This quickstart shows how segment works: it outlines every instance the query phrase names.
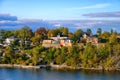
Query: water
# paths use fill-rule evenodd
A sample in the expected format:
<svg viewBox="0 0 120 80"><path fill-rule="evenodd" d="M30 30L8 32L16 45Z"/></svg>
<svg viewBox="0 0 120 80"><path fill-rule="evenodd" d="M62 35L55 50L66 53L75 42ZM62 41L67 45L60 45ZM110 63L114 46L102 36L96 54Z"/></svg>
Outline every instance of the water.
<svg viewBox="0 0 120 80"><path fill-rule="evenodd" d="M120 72L104 72L92 71L92 72L88 70L89 71L68 71L52 70L47 70L43 69L39 70L27 69L20 69L16 68L12 69L8 68L0 68L0 80L120 80Z"/></svg>

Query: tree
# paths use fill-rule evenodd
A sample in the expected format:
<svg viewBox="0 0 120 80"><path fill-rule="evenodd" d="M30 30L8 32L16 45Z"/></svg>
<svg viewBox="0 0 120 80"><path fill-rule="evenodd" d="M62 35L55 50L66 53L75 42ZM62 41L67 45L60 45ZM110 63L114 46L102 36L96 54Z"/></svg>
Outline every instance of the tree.
<svg viewBox="0 0 120 80"><path fill-rule="evenodd" d="M83 52L82 59L82 66L85 67L94 67L94 61L96 61L96 59L94 58L97 58L93 55L96 55L96 48L91 45L92 44L87 44Z"/></svg>
<svg viewBox="0 0 120 80"><path fill-rule="evenodd" d="M109 38L110 34L110 33L105 31L105 32L102 33L102 38Z"/></svg>
<svg viewBox="0 0 120 80"><path fill-rule="evenodd" d="M99 36L102 32L102 29L100 28L97 29L97 33Z"/></svg>
<svg viewBox="0 0 120 80"><path fill-rule="evenodd" d="M107 44L104 46L100 46L98 50L97 51L98 56L99 60L105 60L110 54L111 53L110 46L111 45Z"/></svg>
<svg viewBox="0 0 120 80"><path fill-rule="evenodd" d="M113 30L112 28L110 32L111 32L111 33L112 35L114 31Z"/></svg>
<svg viewBox="0 0 120 80"><path fill-rule="evenodd" d="M0 30L0 35L2 36L4 34L4 30Z"/></svg>
<svg viewBox="0 0 120 80"><path fill-rule="evenodd" d="M36 39L40 41L36 41L39 42L39 44L41 44L43 40L47 38L47 32L45 28L41 27L37 29L35 33L35 37L38 38Z"/></svg>
<svg viewBox="0 0 120 80"><path fill-rule="evenodd" d="M104 32L100 35L100 39L101 38L103 39L100 41L104 43L109 42L110 33L105 31L106 32Z"/></svg>
<svg viewBox="0 0 120 80"><path fill-rule="evenodd" d="M113 52L113 54L118 55L116 54L120 55L120 44L114 44L112 48Z"/></svg>
<svg viewBox="0 0 120 80"><path fill-rule="evenodd" d="M63 64L65 61L65 57L61 56L63 55L58 55L55 59L56 64Z"/></svg>
<svg viewBox="0 0 120 80"><path fill-rule="evenodd" d="M108 68L110 68L116 65L114 65L115 61L114 63L114 57L113 57L110 55L109 55L105 63L105 67Z"/></svg>
<svg viewBox="0 0 120 80"><path fill-rule="evenodd" d="M83 31L80 29L79 29L75 32L74 33L74 41L75 41L79 42L80 40L81 35L82 36Z"/></svg>
<svg viewBox="0 0 120 80"><path fill-rule="evenodd" d="M34 65L37 65L39 60L39 48L37 47L33 49L32 52L32 61Z"/></svg>
<svg viewBox="0 0 120 80"><path fill-rule="evenodd" d="M112 33L110 38L109 39L109 43L113 44L117 43L117 34L116 33Z"/></svg>
<svg viewBox="0 0 120 80"><path fill-rule="evenodd" d="M40 45L40 38L34 37L31 38L32 43L36 46Z"/></svg>
<svg viewBox="0 0 120 80"><path fill-rule="evenodd" d="M12 33L14 33L14 36L19 37L17 38L21 37L20 34L20 30L16 30Z"/></svg>
<svg viewBox="0 0 120 80"><path fill-rule="evenodd" d="M62 31L64 35L68 35L68 31L69 33L68 28L63 28L63 31Z"/></svg>
<svg viewBox="0 0 120 80"><path fill-rule="evenodd" d="M91 29L88 28L87 30L87 34L91 35L92 33Z"/></svg>
<svg viewBox="0 0 120 80"><path fill-rule="evenodd" d="M56 35L63 33L59 31L61 30L57 28L55 30L54 28L51 32L53 37L54 36L58 36Z"/></svg>
<svg viewBox="0 0 120 80"><path fill-rule="evenodd" d="M19 35L21 39L20 44L22 49L23 48L27 45L26 44L25 41L28 40L30 40L31 36L32 38L33 33L31 29L27 26L24 26L20 31Z"/></svg>
<svg viewBox="0 0 120 80"><path fill-rule="evenodd" d="M77 67L78 65L78 60L76 58L72 57L68 58L67 57L66 63L68 66Z"/></svg>
<svg viewBox="0 0 120 80"><path fill-rule="evenodd" d="M14 52L12 47L8 46L7 45L5 53L4 60L5 63L9 63L12 64L12 62L13 64L12 59L15 59L13 58L14 56Z"/></svg>
<svg viewBox="0 0 120 80"><path fill-rule="evenodd" d="M14 36L14 35L13 31L2 31L1 33L3 38L8 38L6 37Z"/></svg>
<svg viewBox="0 0 120 80"><path fill-rule="evenodd" d="M46 29L42 27L41 27L37 29L35 33L35 36L38 37L42 35L46 35L47 33Z"/></svg>
<svg viewBox="0 0 120 80"><path fill-rule="evenodd" d="M53 33L49 30L47 34L48 38L50 38L52 34Z"/></svg>
<svg viewBox="0 0 120 80"><path fill-rule="evenodd" d="M24 39L28 39L32 37L33 33L31 29L27 26L26 26L22 27L22 29L20 31L20 37Z"/></svg>
<svg viewBox="0 0 120 80"><path fill-rule="evenodd" d="M75 35L72 33L68 33L68 37L74 41L77 41L75 39Z"/></svg>

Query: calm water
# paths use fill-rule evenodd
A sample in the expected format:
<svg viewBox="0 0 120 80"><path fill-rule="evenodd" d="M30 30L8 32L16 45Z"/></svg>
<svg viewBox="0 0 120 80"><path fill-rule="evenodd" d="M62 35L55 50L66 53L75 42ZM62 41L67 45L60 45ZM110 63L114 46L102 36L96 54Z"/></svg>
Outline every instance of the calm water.
<svg viewBox="0 0 120 80"><path fill-rule="evenodd" d="M17 69L0 68L0 80L120 80L120 72L97 72L99 71L95 72L96 71L92 72L94 71L90 72L92 71L66 71L50 70L46 70L44 69L40 70L24 69L19 69L15 68Z"/></svg>

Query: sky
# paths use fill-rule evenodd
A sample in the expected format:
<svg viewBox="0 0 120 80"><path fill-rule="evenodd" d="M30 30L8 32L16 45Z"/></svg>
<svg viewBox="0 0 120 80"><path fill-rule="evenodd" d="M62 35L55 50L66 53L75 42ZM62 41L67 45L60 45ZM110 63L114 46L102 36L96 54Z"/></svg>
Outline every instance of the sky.
<svg viewBox="0 0 120 80"><path fill-rule="evenodd" d="M3 29L7 29L11 30L15 29L19 29L24 26L28 26L32 29L35 30L40 27L43 27L54 28L62 26L63 27L68 27L72 32L78 29L85 29L89 28L93 30L95 33L95 31L97 28L101 28L105 31L110 31L110 29L113 29L119 32L120 32L120 0L0 0L0 30Z"/></svg>
<svg viewBox="0 0 120 80"><path fill-rule="evenodd" d="M52 20L71 20L69 19L73 20L86 19L90 19L92 18L91 17L87 15L88 16L84 16L84 14L98 13L111 12L116 12L120 11L120 6L119 8L120 3L120 0L0 0L0 13L5 13L17 16L20 19L35 19ZM108 19L104 17L99 18L95 17L91 19L93 19ZM114 19L114 16L111 18Z"/></svg>

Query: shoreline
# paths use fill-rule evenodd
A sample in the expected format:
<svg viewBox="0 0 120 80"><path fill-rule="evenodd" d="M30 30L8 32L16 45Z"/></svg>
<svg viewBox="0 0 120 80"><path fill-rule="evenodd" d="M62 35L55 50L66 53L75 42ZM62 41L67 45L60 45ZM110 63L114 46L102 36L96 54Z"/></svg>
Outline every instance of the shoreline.
<svg viewBox="0 0 120 80"><path fill-rule="evenodd" d="M40 66L31 66L23 65L11 64L0 64L0 68L18 68L31 69L40 69Z"/></svg>
<svg viewBox="0 0 120 80"><path fill-rule="evenodd" d="M120 68L89 68L79 67L75 67L64 65L52 65L54 64L50 65L52 64L48 65L38 65L36 66L24 65L10 64L0 64L0 68L15 68L28 69L40 69L44 68L47 69L60 70L92 70L105 71L120 71Z"/></svg>
<svg viewBox="0 0 120 80"><path fill-rule="evenodd" d="M51 68L55 69L59 69L63 70L61 69L65 70L63 69L74 70L92 70L105 71L120 71L120 68L106 68L102 67L96 68L92 67L94 68L89 68L79 67L75 67L64 65L58 65L50 64Z"/></svg>

